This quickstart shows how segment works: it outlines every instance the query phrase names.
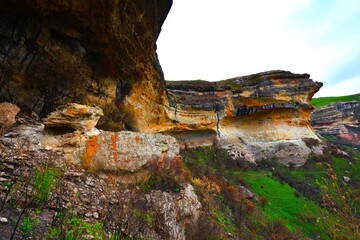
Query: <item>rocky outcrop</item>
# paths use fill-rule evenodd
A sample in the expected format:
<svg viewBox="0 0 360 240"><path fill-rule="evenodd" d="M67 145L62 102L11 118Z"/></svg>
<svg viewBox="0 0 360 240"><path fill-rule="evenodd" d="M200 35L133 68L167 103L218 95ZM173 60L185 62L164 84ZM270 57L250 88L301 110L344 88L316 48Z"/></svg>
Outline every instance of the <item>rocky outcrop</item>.
<svg viewBox="0 0 360 240"><path fill-rule="evenodd" d="M84 168L93 168L105 171L117 172L122 170L132 172L137 171L151 161L160 162L165 158L173 159L179 155L179 147L174 137L158 134L138 133L134 132L122 131L120 132L101 132L99 135L90 137L87 141L84 149L81 154L81 163Z"/></svg>
<svg viewBox="0 0 360 240"><path fill-rule="evenodd" d="M104 115L99 124L104 129L119 131L124 124L131 130L149 131L152 125L165 121L165 113L162 106L167 103L163 74L156 55L156 41L163 23L172 4L172 0L146 1L148 0L120 1L111 0L101 1L96 0L82 1L40 0L20 0L15 2L0 1L0 101L13 101L24 111L34 111L42 117L53 111L55 107L70 102L75 102L92 106L96 105L104 109Z"/></svg>
<svg viewBox="0 0 360 240"><path fill-rule="evenodd" d="M191 225L196 225L200 215L201 205L194 191L194 188L189 184L183 188L179 194L173 194L165 192L157 191L153 191L149 194L145 195L148 202L148 206L150 206L160 212L162 216L163 220L166 224L166 230L169 234L169 239L179 240L182 239L186 239L185 234L185 230L186 226Z"/></svg>
<svg viewBox="0 0 360 240"><path fill-rule="evenodd" d="M71 102L101 107L105 112L98 122L99 129L116 132L124 129L153 133L168 133L177 137L183 146L209 145L219 141L222 146L228 145L236 152L232 146L244 143L248 145L254 142L297 140L306 137L316 137L309 124L309 118L312 107L309 103L311 98L322 85L311 80L308 74L295 74L284 71L272 71L220 81L215 83L200 81L181 81L165 83L156 53L156 41L167 14L172 4L172 0L147 1L143 0L127 1L99 1L21 0L14 3L5 1L0 4L0 59L1 63L0 76L0 100L12 100L20 106L23 111L34 111L42 117L46 116L58 106Z"/></svg>
<svg viewBox="0 0 360 240"><path fill-rule="evenodd" d="M338 102L327 105L314 110L311 117L311 123L316 132L325 137L327 137L336 142L340 143L344 143L357 146L360 146L360 102L354 101L352 102Z"/></svg>
<svg viewBox="0 0 360 240"><path fill-rule="evenodd" d="M20 110L16 105L10 103L4 102L6 103L0 103L0 134L4 131L12 126L15 122L15 118L16 116Z"/></svg>
<svg viewBox="0 0 360 240"><path fill-rule="evenodd" d="M177 183L178 175L166 175L166 171L162 172L167 180L177 184L178 192L162 184L162 189L155 188L149 183L149 189L145 190L140 186L147 183L147 178L138 178L130 183L123 180L129 175L133 175L137 173L125 173L121 171L104 173L101 169L91 169L95 171L87 171L77 164L67 161L62 150L47 149L38 143L35 137L44 131L33 123L28 123L21 127L17 126L13 128L4 136L0 136L0 185L1 221L0 226L1 232L0 239L10 239L15 227L9 222L19 218L23 209L31 216L36 215L37 219L41 219L32 233L40 238L48 238L53 219L64 220L58 216L60 212L63 216L71 215L73 221L84 221L88 223L102 223L107 234L104 238L108 238L116 233L123 237L127 236L137 239L147 238L152 239L184 239L185 230L188 226L197 222L201 209L201 205L191 185L187 182ZM43 191L51 190L46 201L41 202L41 213L40 213L36 196L38 187L33 186L33 176L40 173L47 176L46 181L47 190L41 189ZM80 239L93 239L99 237L85 231L77 231L78 226L74 225L74 231ZM15 236L15 240L23 237L20 227ZM60 223L67 227L71 226L67 221ZM54 238L61 239L62 235L58 234ZM136 135L127 133L127 135L135 137ZM55 175L55 183L51 180ZM146 137L144 133L141 142ZM166 136L162 139L172 139ZM136 138L131 138L136 144Z"/></svg>
<svg viewBox="0 0 360 240"><path fill-rule="evenodd" d="M311 80L309 74L295 74L284 71L271 71L217 82L195 81L181 81L167 82L170 104L166 109L168 115L173 121L173 126L169 127L167 133L176 137L183 147L187 146L210 145L216 143L229 149L229 151L235 158L242 157L250 161L258 161L264 158L276 158L285 163L293 160L297 166L304 164L311 151L301 139L306 138L317 138L310 125L310 113L313 108L310 104L311 97L321 88L322 84Z"/></svg>
<svg viewBox="0 0 360 240"><path fill-rule="evenodd" d="M310 102L313 95L319 90L322 85L321 83L314 82L310 79L308 74L295 74L284 71L271 71L252 75L225 80L217 82L195 81L168 81L167 85L170 101L170 105L167 109L168 114L174 122L174 130L196 130L209 129L218 130L222 126L230 124L232 120L228 119L243 118L244 121L236 121L239 122L247 122L248 116L259 116L257 121L252 121L252 125L263 118L271 121L276 119L295 126L303 126L309 124L309 114L312 109ZM274 115L274 110L279 113ZM275 139L280 137L272 136Z"/></svg>
<svg viewBox="0 0 360 240"><path fill-rule="evenodd" d="M120 171L133 172L144 170L149 164L167 161L171 161L179 157L179 145L174 137L160 134L155 134L125 131L113 132L99 130L94 127L102 113L100 108L76 104L68 104L61 107L56 111L51 113L48 118L44 119L44 123L37 121L26 121L15 127L5 135L6 137L22 139L26 140L26 148L36 151L43 149L63 152L66 161L73 164L77 164L86 169L103 172L118 172Z"/></svg>
<svg viewBox="0 0 360 240"><path fill-rule="evenodd" d="M70 103L60 107L55 111L50 114L44 119L44 123L46 127L51 128L71 129L79 131L87 135L95 135L100 133L95 127L99 120L102 115L103 117L103 111L98 107L91 107L74 103Z"/></svg>

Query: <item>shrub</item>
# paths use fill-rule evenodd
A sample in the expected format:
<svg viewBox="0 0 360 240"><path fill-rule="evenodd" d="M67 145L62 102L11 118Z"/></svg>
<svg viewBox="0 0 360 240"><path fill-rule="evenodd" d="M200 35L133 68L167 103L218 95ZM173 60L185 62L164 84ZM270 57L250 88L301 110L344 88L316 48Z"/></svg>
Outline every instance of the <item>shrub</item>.
<svg viewBox="0 0 360 240"><path fill-rule="evenodd" d="M92 235L96 239L105 239L105 234L102 223L89 223L81 219L77 218L75 214L68 212L63 212L65 213L58 214L55 221L49 231L47 235L47 239L66 239L77 240L84 239L84 235Z"/></svg>
<svg viewBox="0 0 360 240"><path fill-rule="evenodd" d="M41 220L37 218L33 219L28 217L25 217L22 221L20 225L21 225L21 235L24 237L33 233L35 228L39 225L40 221Z"/></svg>
<svg viewBox="0 0 360 240"><path fill-rule="evenodd" d="M317 182L320 186L323 192L322 205L335 215L337 217L334 219L328 219L328 223L330 224L331 235L336 239L360 239L360 221L358 217L355 205L358 199L350 188L346 188L340 185L341 184L334 170L330 164L326 164L327 168L326 178L324 177L321 184Z"/></svg>
<svg viewBox="0 0 360 240"><path fill-rule="evenodd" d="M298 235L298 234L290 232L286 227L282 221L273 221L268 228L267 233L267 239L272 240L276 240L295 239L304 239Z"/></svg>
<svg viewBox="0 0 360 240"><path fill-rule="evenodd" d="M51 167L46 167L46 166L43 168L37 168L35 171L33 178L33 185L35 193L34 192L35 196L37 202L40 203L48 200L49 196L51 192L54 188L57 182L60 175L61 174L59 169Z"/></svg>
<svg viewBox="0 0 360 240"><path fill-rule="evenodd" d="M267 204L268 206L269 200L266 196L261 196L259 200L260 202L261 207L265 207Z"/></svg>

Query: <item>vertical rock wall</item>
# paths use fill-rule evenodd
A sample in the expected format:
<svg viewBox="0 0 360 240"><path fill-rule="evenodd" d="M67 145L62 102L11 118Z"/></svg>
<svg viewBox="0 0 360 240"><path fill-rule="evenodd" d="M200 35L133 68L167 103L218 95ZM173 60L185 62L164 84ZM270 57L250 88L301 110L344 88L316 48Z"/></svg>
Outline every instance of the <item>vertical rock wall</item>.
<svg viewBox="0 0 360 240"><path fill-rule="evenodd" d="M20 0L16 1L0 1L0 101L8 101L16 103L22 110L34 111L44 117L58 105L70 102L101 106L105 115L99 123L104 129L117 130L122 128L122 121L130 130L151 131L151 126L165 120L162 105L167 102L162 71L156 55L156 41L163 23L172 4L172 0L134 0L130 1L122 0Z"/></svg>

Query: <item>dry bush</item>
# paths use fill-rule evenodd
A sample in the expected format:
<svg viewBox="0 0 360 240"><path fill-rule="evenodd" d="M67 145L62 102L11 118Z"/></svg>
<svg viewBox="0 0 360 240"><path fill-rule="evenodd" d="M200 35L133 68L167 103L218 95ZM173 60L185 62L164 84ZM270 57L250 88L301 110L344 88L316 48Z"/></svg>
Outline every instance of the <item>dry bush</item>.
<svg viewBox="0 0 360 240"><path fill-rule="evenodd" d="M197 225L189 225L186 229L186 239L208 240L211 240L224 239L223 234L224 236L223 230L220 226L213 221L212 218L211 212L207 211L209 210L203 210L199 218L198 223Z"/></svg>
<svg viewBox="0 0 360 240"><path fill-rule="evenodd" d="M185 169L182 161L182 157L177 156L173 158L165 157L160 160L155 160L150 162L147 167L154 177L155 176L156 176L169 183L170 184L172 183L176 185L181 185L190 181L190 173L186 170Z"/></svg>
<svg viewBox="0 0 360 240"><path fill-rule="evenodd" d="M268 205L269 201L270 200L266 197L265 196L261 196L259 200L260 202L261 207L266 207L264 206Z"/></svg>
<svg viewBox="0 0 360 240"><path fill-rule="evenodd" d="M225 197L226 201L228 201L230 206L230 207L234 208L235 212L238 213L239 220L244 220L248 214L254 214L256 211L256 205L252 202L245 198L245 196L239 192L238 188L233 185L229 184L227 185L223 185L221 188L221 192Z"/></svg>
<svg viewBox="0 0 360 240"><path fill-rule="evenodd" d="M207 205L211 203L209 202L214 200L212 199L219 194L220 194L221 190L220 186L215 182L204 176L205 177L199 178L197 178L193 179L192 183L194 184L196 191L197 189L197 194L201 197L201 201L203 205Z"/></svg>
<svg viewBox="0 0 360 240"><path fill-rule="evenodd" d="M356 208L356 204L358 204L360 198L355 194L351 188L346 188L339 183L338 177L332 168L330 164L326 164L327 166L327 174L326 178L323 178L323 183L318 183L323 191L322 206L331 212L336 216L336 219L327 219L328 223L331 227L329 228L331 231L330 235L337 239L360 239L360 219Z"/></svg>
<svg viewBox="0 0 360 240"><path fill-rule="evenodd" d="M294 233L290 232L284 224L284 223L280 221L276 221L272 223L271 223L267 230L267 235L266 239L271 240L281 240L300 239L304 239L296 233Z"/></svg>

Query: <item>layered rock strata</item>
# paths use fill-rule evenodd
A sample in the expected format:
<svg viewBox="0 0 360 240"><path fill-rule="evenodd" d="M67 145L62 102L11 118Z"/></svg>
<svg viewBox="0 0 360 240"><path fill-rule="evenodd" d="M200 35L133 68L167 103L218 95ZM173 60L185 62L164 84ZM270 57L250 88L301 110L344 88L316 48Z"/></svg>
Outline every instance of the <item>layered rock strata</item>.
<svg viewBox="0 0 360 240"><path fill-rule="evenodd" d="M218 141L223 148L227 146L234 156L253 155L248 159L258 159L260 155L247 148L256 143L255 149L261 149L266 152L268 148L263 142L277 143L279 148L289 148L280 141L298 141L306 137L317 137L308 124L311 108L309 101L322 84L311 81L308 74L295 74L284 71L274 71L245 76L212 83L204 81L168 82L166 87L156 53L156 41L163 23L172 4L172 0L147 1L143 0L127 1L117 1L113 0L101 1L20 0L15 2L4 1L0 3L0 101L6 100L17 103L23 111L33 111L43 117L47 116L57 106L72 102L94 106L98 106L104 110L104 116L99 119L98 127L103 130L116 132L125 129L151 133L161 132L176 136L182 146L208 145ZM84 136L78 131L59 136L60 141L67 142L66 149L84 144ZM305 160L306 151L299 158ZM292 155L285 154L284 159ZM86 133L90 130L82 128ZM48 139L42 142L52 142Z"/></svg>
<svg viewBox="0 0 360 240"><path fill-rule="evenodd" d="M81 165L84 169L112 172L126 171L131 172L141 171L151 163L156 163L165 161L172 161L179 157L179 145L174 137L158 134L145 133L125 131L114 132L98 130L95 126L102 114L102 110L97 107L91 107L84 105L71 103L60 107L49 115L43 122L39 121L27 121L24 119L22 124L19 124L10 131L5 134L5 137L24 139L26 140L26 148L35 151L43 149L50 150L54 150L63 152L65 160L70 163Z"/></svg>
<svg viewBox="0 0 360 240"><path fill-rule="evenodd" d="M295 74L285 71L272 71L215 82L198 81L168 81L167 86L170 104L166 108L167 114L173 121L173 126L166 132L177 137L183 146L193 146L211 144L216 142L222 146L229 147L229 150L234 157L243 157L251 161L257 161L266 158L277 158L285 163L290 160L300 165L304 163L311 150L307 148L301 139L306 138L318 138L310 126L310 113L313 108L310 104L311 97L321 88L322 84L311 80L309 74Z"/></svg>
<svg viewBox="0 0 360 240"><path fill-rule="evenodd" d="M55 107L70 102L75 102L93 106L100 106L104 111L104 116L99 123L104 129L119 131L124 123L129 129L149 132L152 125L165 121L166 116L162 107L167 102L162 71L156 53L156 41L164 21L172 4L172 0L164 0L150 1L144 0L124 1L106 0L72 1L50 0L21 0L17 1L0 1L0 101L14 102L24 111L34 111L42 117L53 111Z"/></svg>
<svg viewBox="0 0 360 240"><path fill-rule="evenodd" d="M95 135L100 133L95 127L99 120L102 115L103 117L103 111L98 107L91 107L84 105L73 103L68 103L67 105L59 107L57 110L49 114L44 120L44 124L49 128L70 129L76 130L88 135Z"/></svg>
<svg viewBox="0 0 360 240"><path fill-rule="evenodd" d="M315 130L317 132L321 135L332 138L336 138L335 141L357 146L360 146L360 102L354 101L352 102L338 102L327 105L314 110L311 117L311 123Z"/></svg>

